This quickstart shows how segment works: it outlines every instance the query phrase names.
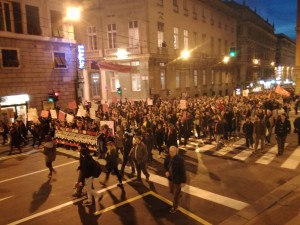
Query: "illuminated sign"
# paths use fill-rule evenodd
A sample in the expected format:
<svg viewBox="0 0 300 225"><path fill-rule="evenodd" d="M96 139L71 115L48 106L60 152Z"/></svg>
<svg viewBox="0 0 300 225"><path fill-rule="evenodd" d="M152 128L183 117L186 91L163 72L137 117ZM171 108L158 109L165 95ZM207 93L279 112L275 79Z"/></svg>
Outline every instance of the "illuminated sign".
<svg viewBox="0 0 300 225"><path fill-rule="evenodd" d="M80 69L84 69L85 59L84 49L84 45L78 45L78 61L79 63L78 68Z"/></svg>

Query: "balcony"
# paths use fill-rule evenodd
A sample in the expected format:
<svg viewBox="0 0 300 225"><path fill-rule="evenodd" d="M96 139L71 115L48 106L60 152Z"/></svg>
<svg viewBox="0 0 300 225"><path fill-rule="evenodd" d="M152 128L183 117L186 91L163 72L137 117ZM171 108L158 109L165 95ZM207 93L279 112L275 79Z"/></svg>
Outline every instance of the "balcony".
<svg viewBox="0 0 300 225"><path fill-rule="evenodd" d="M96 49L98 50L86 50L85 55L86 55L86 59L89 59L102 58L103 56L102 50Z"/></svg>
<svg viewBox="0 0 300 225"><path fill-rule="evenodd" d="M118 48L115 48L111 49L105 49L105 56L112 56L117 54Z"/></svg>
<svg viewBox="0 0 300 225"><path fill-rule="evenodd" d="M141 47L139 46L135 46L133 47L128 47L127 50L128 54L141 54Z"/></svg>

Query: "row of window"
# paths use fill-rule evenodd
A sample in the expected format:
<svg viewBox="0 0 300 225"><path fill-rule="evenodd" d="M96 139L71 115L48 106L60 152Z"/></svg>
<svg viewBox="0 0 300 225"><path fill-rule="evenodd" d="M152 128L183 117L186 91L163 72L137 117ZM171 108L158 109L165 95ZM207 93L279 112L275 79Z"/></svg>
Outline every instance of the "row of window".
<svg viewBox="0 0 300 225"><path fill-rule="evenodd" d="M212 26L215 25L215 21L214 17L215 17L213 10L210 10L204 7L203 6L201 10L202 22L206 23L206 19L208 16L209 13L210 15L210 22ZM188 13L189 10L188 7L187 0L183 0L183 14L186 16L190 15ZM196 3L193 3L192 10L193 11L192 16L194 20L196 20L198 19L198 15ZM177 13L179 13L178 0L173 0L173 11ZM222 20L224 19L219 16L218 19L218 27L221 28L222 28ZM164 3L164 0L158 0L158 5L163 7ZM229 25L225 24L224 27L226 31L228 30L228 26ZM234 28L232 26L231 31L234 32Z"/></svg>
<svg viewBox="0 0 300 225"><path fill-rule="evenodd" d="M223 40L220 38L217 39L213 37L210 38L210 42L208 42L206 34L202 34L201 41L203 47L201 49L203 53L208 53L208 48L210 49L210 54L214 55L217 54L219 55L228 53L229 46L227 40ZM128 27L129 47L134 47L139 46L139 36L138 21L129 21ZM114 49L118 47L117 42L117 28L116 24L108 24L107 27L108 49ZM97 39L97 30L95 26L91 26L87 28L88 34L88 46L90 50L95 50L99 49ZM158 47L167 47L166 43L164 40L164 24L158 21L157 26L157 39ZM173 48L178 49L180 48L179 44L180 34L178 27L173 27ZM189 31L183 28L183 49L189 49ZM198 46L198 41L199 37L197 32L194 32L193 35L194 42L194 46ZM235 43L231 43L232 47ZM208 46L208 43L210 43L209 47ZM215 49L217 45L217 49Z"/></svg>
<svg viewBox="0 0 300 225"><path fill-rule="evenodd" d="M20 56L19 49L7 48L0 48L1 49L0 54L1 63L1 67L6 68L20 68ZM67 68L67 62L65 57L65 53L59 52L53 52L53 60L54 68L58 68L56 69L63 68Z"/></svg>

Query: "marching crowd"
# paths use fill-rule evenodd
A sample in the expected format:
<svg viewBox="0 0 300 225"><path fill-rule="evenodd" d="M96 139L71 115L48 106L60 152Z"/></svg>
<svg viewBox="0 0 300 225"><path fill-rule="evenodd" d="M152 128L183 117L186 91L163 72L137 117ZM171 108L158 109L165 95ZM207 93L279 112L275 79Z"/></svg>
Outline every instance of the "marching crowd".
<svg viewBox="0 0 300 225"><path fill-rule="evenodd" d="M246 148L252 148L255 155L258 151L259 141L262 150L265 145L271 145L272 137L275 133L278 146L278 156L283 155L285 139L291 131L291 123L289 119L289 113L292 109L292 104L297 115L299 104L299 99L295 97L283 98L275 93L261 92L246 97L242 96L209 97L205 96L186 99L186 105L182 107L179 99L162 99L158 98L150 105L143 101L137 102L124 102L112 103L105 112L100 105L96 115L98 119L94 120L89 117L89 107L85 117L76 117L72 124L57 120L41 118L39 123L30 123L26 126L21 119L12 124L6 124L0 120L0 133L2 137L2 144L6 143L10 137L10 155L15 146L22 153L21 144L29 144L28 131L32 134L32 146L39 145L43 142L49 142L49 136L55 139L55 130L62 127L97 132L97 151L95 155L100 159L106 159L106 177L102 184L105 185L112 171L116 174L119 181L118 186L122 188L122 179L126 164L130 164L132 174L138 173L136 182L141 182L141 171L149 182L149 174L147 170L147 164L153 161L153 149L158 149L158 157L162 157L162 153L166 153L171 157L177 157L178 147L187 145L191 136L203 140L203 144L216 142L216 150L220 149L227 141L244 136ZM92 191L92 180L85 180L92 176L85 167L89 153L88 146L80 143L79 148L81 153L79 170L81 171L78 180L78 187L74 196L80 196L84 181L87 187L88 199L85 204L89 205L92 201L92 195L98 200L100 197ZM167 162L168 156L165 162L166 177L175 177L172 166ZM298 134L298 142L300 146L300 117L294 121L294 132ZM114 134L107 124L100 127L99 121L114 121ZM117 169L119 153L123 156L121 170ZM177 211L178 201L174 196L174 204L171 212ZM183 172L178 183L185 183L185 176ZM175 185L177 199L181 188ZM53 170L52 165L48 165L51 175ZM179 159L181 169L185 166ZM282 107L285 113L278 113Z"/></svg>

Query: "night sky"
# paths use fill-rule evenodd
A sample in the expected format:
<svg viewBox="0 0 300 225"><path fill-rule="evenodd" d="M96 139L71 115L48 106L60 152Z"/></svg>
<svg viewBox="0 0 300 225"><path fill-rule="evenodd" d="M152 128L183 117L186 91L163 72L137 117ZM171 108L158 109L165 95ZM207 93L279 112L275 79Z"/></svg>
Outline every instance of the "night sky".
<svg viewBox="0 0 300 225"><path fill-rule="evenodd" d="M275 29L275 33L283 33L295 41L296 34L295 29L296 25L297 9L297 0L245 0L247 6L249 6L253 11L255 7L257 12L262 18L270 20L269 21L272 25L274 21ZM243 0L236 0L234 2L243 3Z"/></svg>

